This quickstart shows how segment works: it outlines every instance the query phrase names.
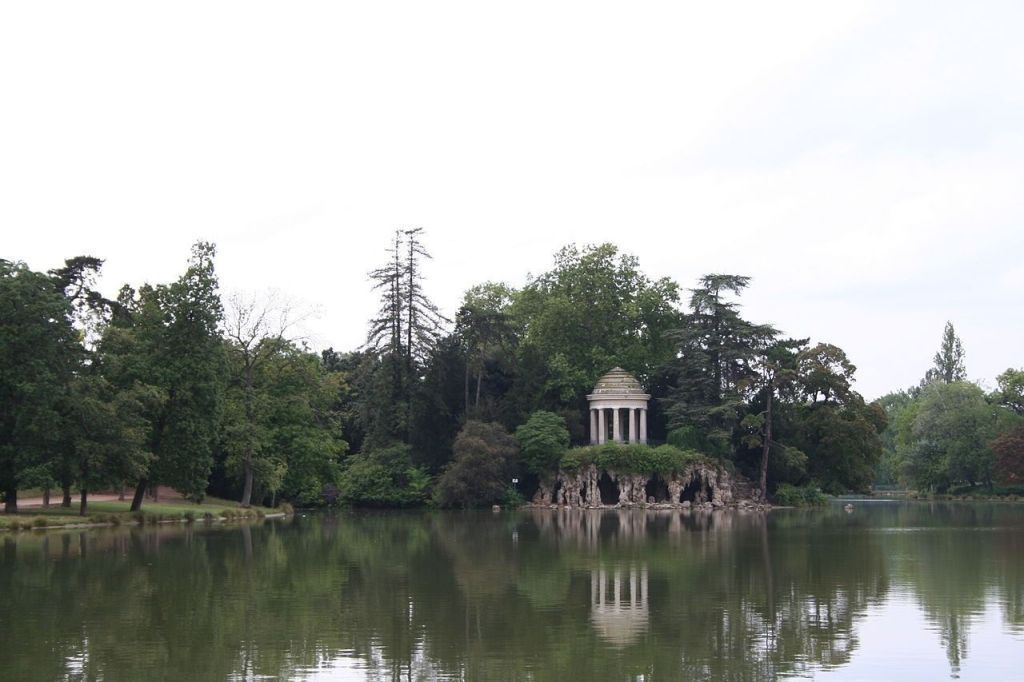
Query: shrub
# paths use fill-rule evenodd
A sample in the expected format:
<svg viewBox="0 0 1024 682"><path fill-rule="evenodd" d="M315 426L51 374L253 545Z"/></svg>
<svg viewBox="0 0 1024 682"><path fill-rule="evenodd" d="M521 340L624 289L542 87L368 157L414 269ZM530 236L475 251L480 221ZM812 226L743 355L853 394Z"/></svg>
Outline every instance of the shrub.
<svg viewBox="0 0 1024 682"><path fill-rule="evenodd" d="M695 450L684 450L672 445L662 445L654 448L639 444L606 443L606 444L573 448L566 452L561 461L561 468L566 471L577 471L585 466L593 464L599 469L616 471L622 473L648 474L657 473L666 476L682 471L691 464L709 461L705 456Z"/></svg>
<svg viewBox="0 0 1024 682"><path fill-rule="evenodd" d="M277 508L280 512L285 514L290 515L294 514L294 508L290 503L286 502L282 502Z"/></svg>
<svg viewBox="0 0 1024 682"><path fill-rule="evenodd" d="M43 528L47 527L48 523L46 518L42 517L37 517L33 519L31 525L35 528Z"/></svg>
<svg viewBox="0 0 1024 682"><path fill-rule="evenodd" d="M347 504L369 507L405 507L423 505L429 497L431 479L425 471L413 466L409 447L405 445L394 445L384 449L363 454L354 455L348 459L340 477L339 487L340 499Z"/></svg>
<svg viewBox="0 0 1024 682"><path fill-rule="evenodd" d="M786 483L779 485L774 495L774 499L777 504L783 506L805 507L806 506L820 506L828 503L828 497L816 486L810 485L800 486L796 486Z"/></svg>
<svg viewBox="0 0 1024 682"><path fill-rule="evenodd" d="M558 468L560 460L569 447L570 435L564 418L551 412L537 411L530 416L527 422L516 429L515 436L521 449L523 460L528 470L539 475L551 473Z"/></svg>
<svg viewBox="0 0 1024 682"><path fill-rule="evenodd" d="M456 438L453 446L454 458L440 477L435 494L435 499L439 505L447 507L476 507L502 503L506 499L514 462L518 451L517 441L499 424L471 421L467 422Z"/></svg>

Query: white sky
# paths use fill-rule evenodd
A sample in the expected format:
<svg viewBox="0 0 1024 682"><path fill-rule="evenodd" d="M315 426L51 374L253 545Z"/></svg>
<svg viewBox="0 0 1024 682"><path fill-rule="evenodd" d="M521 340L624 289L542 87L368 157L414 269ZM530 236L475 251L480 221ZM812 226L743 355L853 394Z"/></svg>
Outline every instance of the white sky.
<svg viewBox="0 0 1024 682"><path fill-rule="evenodd" d="M313 326L317 345L349 349L361 344L375 303L366 279L395 227L423 226L435 260L429 272L429 294L450 313L467 287L490 278L516 284L546 269L562 244L612 241L638 256L645 271L690 285L704 272L732 272L755 278L745 302L748 318L844 347L859 370L859 388L868 398L917 382L927 368L949 318L966 345L969 375L990 385L1005 367L1024 365L1024 39L1024 4L1016 2L818 2L771 3L347 2L3 3L0 10L0 255L44 270L83 252L107 259L103 287L171 280L182 271L190 243L200 237L218 243L218 271L225 290L276 288L323 311Z"/></svg>

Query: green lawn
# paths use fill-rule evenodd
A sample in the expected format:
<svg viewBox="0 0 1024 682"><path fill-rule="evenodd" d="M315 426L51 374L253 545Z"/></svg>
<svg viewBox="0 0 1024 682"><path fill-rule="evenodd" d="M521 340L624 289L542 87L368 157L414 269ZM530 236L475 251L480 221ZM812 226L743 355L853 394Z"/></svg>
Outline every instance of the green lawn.
<svg viewBox="0 0 1024 682"><path fill-rule="evenodd" d="M0 514L0 530L54 527L81 524L99 524L156 523L161 521L182 520L199 521L217 519L235 520L256 518L281 511L262 507L241 508L236 502L208 497L201 505L182 500L156 503L144 502L141 513L129 512L130 501L99 501L88 503L86 516L79 516L77 498L69 509L53 504L48 509L34 508L15 515Z"/></svg>

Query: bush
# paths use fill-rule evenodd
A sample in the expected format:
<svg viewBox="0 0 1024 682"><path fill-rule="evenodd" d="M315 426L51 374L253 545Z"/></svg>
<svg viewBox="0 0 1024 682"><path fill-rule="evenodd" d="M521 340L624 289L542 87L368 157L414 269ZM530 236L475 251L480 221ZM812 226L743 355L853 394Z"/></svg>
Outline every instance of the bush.
<svg viewBox="0 0 1024 682"><path fill-rule="evenodd" d="M425 471L413 466L409 447L405 445L394 445L384 449L363 454L354 455L347 460L339 480L339 496L344 503L356 506L373 507L406 507L423 505L429 497L431 479Z"/></svg>
<svg viewBox="0 0 1024 682"><path fill-rule="evenodd" d="M564 418L551 412L537 411L532 414L526 423L517 428L515 436L520 446L523 460L528 470L542 476L553 472L558 468L559 463L569 446L570 435Z"/></svg>
<svg viewBox="0 0 1024 682"><path fill-rule="evenodd" d="M654 448L639 444L606 443L606 444L573 448L566 452L561 461L561 468L566 471L577 471L586 466L593 464L599 469L615 471L621 473L648 474L656 473L666 476L683 471L687 466L697 463L711 463L706 457L697 451L681 449L672 445L662 445Z"/></svg>
<svg viewBox="0 0 1024 682"><path fill-rule="evenodd" d="M820 506L828 503L828 497L816 486L810 485L800 486L796 486L786 483L779 485L774 495L776 505L785 506L803 507L810 506Z"/></svg>
<svg viewBox="0 0 1024 682"><path fill-rule="evenodd" d="M440 477L435 494L435 500L439 505L447 507L481 507L505 502L518 448L516 440L498 423L485 423L471 420L467 422L456 438L453 446L454 458Z"/></svg>

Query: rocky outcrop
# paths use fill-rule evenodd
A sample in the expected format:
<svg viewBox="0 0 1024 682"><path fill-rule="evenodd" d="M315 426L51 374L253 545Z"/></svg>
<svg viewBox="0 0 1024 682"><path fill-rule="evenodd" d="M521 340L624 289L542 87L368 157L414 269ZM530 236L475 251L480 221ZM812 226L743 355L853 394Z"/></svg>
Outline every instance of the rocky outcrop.
<svg viewBox="0 0 1024 682"><path fill-rule="evenodd" d="M561 471L552 479L542 482L533 499L533 505L544 506L556 505L571 508L628 507L648 506L706 510L733 506L752 507L758 503L751 495L752 486L746 480L731 474L721 466L710 462L688 464L684 469L666 477L656 474L623 473L610 470L599 470L595 465L587 465L576 471Z"/></svg>

